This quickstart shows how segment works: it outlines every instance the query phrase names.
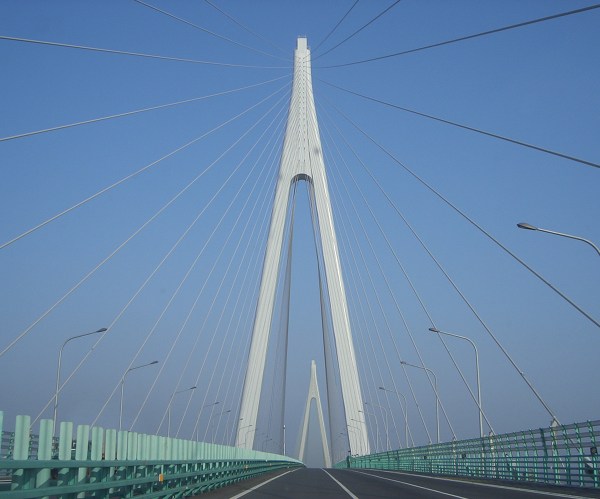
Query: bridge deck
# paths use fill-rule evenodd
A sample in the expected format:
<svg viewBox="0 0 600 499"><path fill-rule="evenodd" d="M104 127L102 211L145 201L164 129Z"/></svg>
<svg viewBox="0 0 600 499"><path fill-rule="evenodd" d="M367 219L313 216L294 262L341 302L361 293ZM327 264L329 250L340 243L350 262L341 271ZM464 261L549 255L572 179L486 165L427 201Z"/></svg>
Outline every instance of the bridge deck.
<svg viewBox="0 0 600 499"><path fill-rule="evenodd" d="M283 498L287 499L312 498L342 499L355 498L429 498L450 497L467 499L486 498L492 499L511 498L521 499L532 498L579 498L600 497L600 490L559 487L533 487L521 483L514 485L508 482L478 482L460 479L434 477L398 472L389 472L377 470L357 470L315 469L305 468L292 471L280 472L250 480L197 497L204 499L222 499L226 498L265 499Z"/></svg>

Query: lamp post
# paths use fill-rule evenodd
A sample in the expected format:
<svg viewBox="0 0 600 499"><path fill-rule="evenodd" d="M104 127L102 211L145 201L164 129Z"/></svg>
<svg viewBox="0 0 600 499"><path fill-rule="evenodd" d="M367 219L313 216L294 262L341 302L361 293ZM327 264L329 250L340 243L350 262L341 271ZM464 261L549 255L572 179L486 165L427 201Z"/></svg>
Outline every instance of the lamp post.
<svg viewBox="0 0 600 499"><path fill-rule="evenodd" d="M229 417L231 416L231 412L227 417L226 428L226 439L227 445L233 445L233 428L231 427L229 425ZM238 426L239 424L241 423L239 422L243 420L243 417L238 420ZM231 432L230 429L230 427L231 428Z"/></svg>
<svg viewBox="0 0 600 499"><path fill-rule="evenodd" d="M469 342L472 346L474 350L475 354L476 377L477 387L477 400L479 415L479 420L480 436L482 439L484 435L483 430L483 414L481 398L480 379L479 359L477 347L473 341L467 337L443 331L433 327L428 330L437 334L441 334L465 340Z"/></svg>
<svg viewBox="0 0 600 499"><path fill-rule="evenodd" d="M591 241L582 237L550 230L536 227L530 224L521 222L523 223L517 223L517 227L522 229L543 232L573 239L578 240L584 242L593 247L596 252L600 255L600 248Z"/></svg>
<svg viewBox="0 0 600 499"><path fill-rule="evenodd" d="M384 413L385 415L385 421L386 441L386 450L390 450L389 435L388 413L388 412L385 407L381 406L381 405L369 403L365 402L365 405L371 405L371 406L380 408Z"/></svg>
<svg viewBox="0 0 600 499"><path fill-rule="evenodd" d="M252 429L247 431L245 435L244 442L244 448L248 447L247 446L247 441L248 435L252 433L257 431L258 428L254 428Z"/></svg>
<svg viewBox="0 0 600 499"><path fill-rule="evenodd" d="M284 423L283 425L283 454L285 457L286 453L286 427Z"/></svg>
<svg viewBox="0 0 600 499"><path fill-rule="evenodd" d="M216 431L218 427L219 425L220 427L220 419L218 423L213 424L213 429L211 443L215 443ZM210 419L212 419L217 416L220 416L224 414L228 414L231 413L231 409L227 410L224 410L217 414L213 414Z"/></svg>
<svg viewBox="0 0 600 499"><path fill-rule="evenodd" d="M262 449L264 452L267 442L274 440L273 439L273 438L268 438L264 440L262 445Z"/></svg>
<svg viewBox="0 0 600 499"><path fill-rule="evenodd" d="M355 427L350 425L347 425L347 428L348 433L347 435L349 440L350 438L350 432L352 432L355 436L357 432L353 429L357 427ZM361 453L362 451L362 443L360 443L361 447ZM358 455L357 453L356 455Z"/></svg>
<svg viewBox="0 0 600 499"><path fill-rule="evenodd" d="M200 438L199 437L198 426L203 409L214 406L220 404L220 401L216 401L216 402L209 404L200 407L192 433L192 441L194 438L194 434L196 434L196 439Z"/></svg>
<svg viewBox="0 0 600 499"><path fill-rule="evenodd" d="M254 425L250 424L239 428L238 429L238 433L241 437L241 430L252 427ZM244 446L246 441L247 440L244 440ZM246 433L247 435L247 432ZM239 444L238 445L239 447Z"/></svg>
<svg viewBox="0 0 600 499"><path fill-rule="evenodd" d="M127 370L121 379L121 389L120 400L119 423L119 431L123 430L122 429L123 402L124 396L124 385L127 374L131 371L141 368L156 364L159 362L156 360L145 364L130 368Z"/></svg>
<svg viewBox="0 0 600 499"><path fill-rule="evenodd" d="M64 341L59 351L57 366L56 382L56 386L54 399L53 416L53 437L55 434L56 425L57 419L58 395L60 390L60 376L62 356L63 350L66 344L72 340L83 337L106 332L108 329L103 327L95 331L91 332L70 337Z"/></svg>
<svg viewBox="0 0 600 499"><path fill-rule="evenodd" d="M364 452L364 449L366 449L366 444L364 441L364 434L360 428L353 425L347 425L348 429L352 428L357 431L355 431L361 438L359 439L361 448L361 456ZM361 423L361 425L364 424L364 421L360 421L353 419L352 418L353 421Z"/></svg>
<svg viewBox="0 0 600 499"><path fill-rule="evenodd" d="M394 390L390 390L380 386L379 389L388 392L396 394L399 398L399 401L401 396L404 402L404 410L403 408L405 423L405 445L407 449L409 447L408 432L408 416L406 398L403 394Z"/></svg>
<svg viewBox="0 0 600 499"><path fill-rule="evenodd" d="M368 415L374 418L376 429L376 452L380 449L379 440L379 428L377 418L375 414L360 410L358 412L365 415Z"/></svg>
<svg viewBox="0 0 600 499"><path fill-rule="evenodd" d="M437 436L437 443L440 443L440 432L439 409L439 396L437 386L437 378L434 372L430 369L423 366L420 366L408 363L404 361L399 362L404 365L424 370L432 375L434 379L434 388L436 399L436 414Z"/></svg>
<svg viewBox="0 0 600 499"><path fill-rule="evenodd" d="M167 411L168 415L167 436L168 437L170 437L171 419L171 409L174 398L177 394L189 391L194 390L198 387L197 386L193 386L188 388L174 392L171 397L169 402Z"/></svg>

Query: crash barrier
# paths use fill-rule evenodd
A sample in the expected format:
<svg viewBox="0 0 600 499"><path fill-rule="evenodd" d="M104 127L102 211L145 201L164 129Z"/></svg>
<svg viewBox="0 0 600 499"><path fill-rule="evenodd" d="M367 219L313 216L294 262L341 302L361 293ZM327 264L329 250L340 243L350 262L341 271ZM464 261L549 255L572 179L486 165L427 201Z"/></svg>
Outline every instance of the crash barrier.
<svg viewBox="0 0 600 499"><path fill-rule="evenodd" d="M3 431L3 412L0 410L0 497L9 499L49 497L70 498L114 498L118 497L163 498L191 496L265 473L303 465L300 461L280 455L228 446L104 428L78 425L73 439L73 422L60 422L59 438L53 437L53 420L41 420L38 435L32 432L30 416L16 416L14 431Z"/></svg>
<svg viewBox="0 0 600 499"><path fill-rule="evenodd" d="M553 425L549 427L498 435L491 435L481 438L443 443L397 450L361 456L350 456L336 464L335 468L365 468L414 472L449 476L507 480L582 487L600 487L599 472L598 444L600 433L600 420L566 425Z"/></svg>

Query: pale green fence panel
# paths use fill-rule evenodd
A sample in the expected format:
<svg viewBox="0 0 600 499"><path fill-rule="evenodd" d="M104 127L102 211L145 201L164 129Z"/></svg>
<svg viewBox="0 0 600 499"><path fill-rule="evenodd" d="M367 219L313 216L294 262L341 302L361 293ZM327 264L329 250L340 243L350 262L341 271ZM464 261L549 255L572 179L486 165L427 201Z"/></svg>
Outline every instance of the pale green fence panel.
<svg viewBox="0 0 600 499"><path fill-rule="evenodd" d="M79 425L76 429L76 439L73 441L73 422L60 422L58 438L52 439L53 420L41 420L39 428L39 436L32 433L30 416L17 416L14 432L1 431L7 425L0 410L0 496L7 499L51 497L78 498L92 497L97 498L122 497L167 498L194 495L275 470L301 466L301 462L285 456L192 441Z"/></svg>
<svg viewBox="0 0 600 499"><path fill-rule="evenodd" d="M600 487L598 448L597 444L600 433L600 420L564 425L473 439L398 450L362 456L350 457L336 464L336 468L367 468L416 472L440 475L518 481L584 487Z"/></svg>

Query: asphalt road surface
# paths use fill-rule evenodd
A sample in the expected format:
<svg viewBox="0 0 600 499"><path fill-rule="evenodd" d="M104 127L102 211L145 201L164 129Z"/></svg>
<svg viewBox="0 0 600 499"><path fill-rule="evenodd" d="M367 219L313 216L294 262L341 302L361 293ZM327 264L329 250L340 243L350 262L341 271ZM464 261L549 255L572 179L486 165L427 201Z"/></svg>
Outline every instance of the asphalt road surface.
<svg viewBox="0 0 600 499"><path fill-rule="evenodd" d="M600 490L563 487L536 487L526 484L517 484L498 482L485 482L451 478L433 477L416 474L375 470L344 470L300 468L266 475L202 495L197 497L204 499L292 499L307 498L348 499L427 498L488 499L513 498L517 499L574 498L600 498Z"/></svg>

